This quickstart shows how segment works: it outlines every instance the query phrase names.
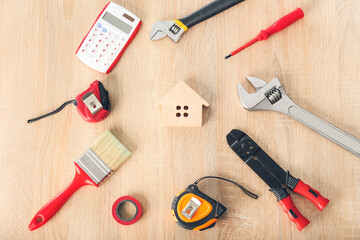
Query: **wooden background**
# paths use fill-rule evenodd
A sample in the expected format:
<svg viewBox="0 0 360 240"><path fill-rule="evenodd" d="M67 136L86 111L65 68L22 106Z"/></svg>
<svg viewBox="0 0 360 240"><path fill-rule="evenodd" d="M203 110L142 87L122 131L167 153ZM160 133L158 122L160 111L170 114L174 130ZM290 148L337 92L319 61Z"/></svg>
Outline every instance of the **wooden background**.
<svg viewBox="0 0 360 240"><path fill-rule="evenodd" d="M287 116L272 112L246 112L238 101L236 86L238 81L250 89L245 79L246 75L259 77L269 81L277 76L292 99L300 106L352 134L360 138L360 57L360 0L271 0L248 0L213 18L190 29L177 44L167 39L154 42L149 40L149 31L155 21L184 17L212 0L115 0L144 20L140 31L113 71L107 75L96 72L79 61L75 55L76 49L107 1L71 0L46 1L42 0L0 0L0 108L1 112L0 125L0 180L0 239L284 239L360 239L360 159ZM318 190L332 202L320 213L312 203L300 195L292 194L296 206L312 223L300 233L283 211L265 185L227 146L225 136L233 128L243 129L265 149L280 165ZM34 214L50 199L70 182L74 174L73 163L103 131L109 129L134 153L132 157L99 188L86 187L77 192L45 226L33 232L28 232L27 227ZM227 206L228 210L213 229L202 232L187 231L177 226L170 213L171 202L176 194L198 178L205 175L220 175L236 180L259 195L259 200L252 200L231 184L210 180L200 184L200 189ZM155 106L160 97L180 80L184 81L210 103L210 108L204 111L205 123L202 128L163 128L160 123L160 111ZM26 120L52 110L84 90L96 79L101 80L110 93L113 109L106 121L95 124L83 122L73 105L55 116L29 125ZM259 43L225 62L223 57L279 18L300 6L305 14L305 18L265 42ZM114 221L111 214L111 206L116 199L125 194L139 198L144 210L142 218L133 226L123 226Z"/></svg>

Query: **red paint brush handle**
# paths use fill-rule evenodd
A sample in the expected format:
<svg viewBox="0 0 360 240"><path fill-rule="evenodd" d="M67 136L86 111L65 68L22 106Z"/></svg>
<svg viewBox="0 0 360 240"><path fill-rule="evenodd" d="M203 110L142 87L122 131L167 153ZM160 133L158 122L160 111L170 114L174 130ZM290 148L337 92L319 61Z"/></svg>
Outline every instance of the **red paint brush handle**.
<svg viewBox="0 0 360 240"><path fill-rule="evenodd" d="M325 198L316 190L312 188L311 187L300 180L299 181L293 191L304 196L305 197L315 204L320 211L322 211L329 202L329 200Z"/></svg>
<svg viewBox="0 0 360 240"><path fill-rule="evenodd" d="M88 175L75 164L76 173L74 178L72 182L60 193L51 200L38 211L30 223L28 227L29 230L32 231L40 227L50 220L63 205L71 196L73 193L81 187L87 185L93 185L97 186L89 177Z"/></svg>
<svg viewBox="0 0 360 240"><path fill-rule="evenodd" d="M258 35L259 41L268 39L271 35L280 31L289 26L298 20L304 17L304 15L303 11L299 8L297 8L297 9L281 18L275 22L275 23L265 30L261 30L260 34Z"/></svg>
<svg viewBox="0 0 360 240"><path fill-rule="evenodd" d="M298 211L293 202L290 195L288 195L288 196L277 202L281 205L283 209L287 214L291 221L295 223L297 227L298 230L300 231L310 223L311 222L307 219Z"/></svg>

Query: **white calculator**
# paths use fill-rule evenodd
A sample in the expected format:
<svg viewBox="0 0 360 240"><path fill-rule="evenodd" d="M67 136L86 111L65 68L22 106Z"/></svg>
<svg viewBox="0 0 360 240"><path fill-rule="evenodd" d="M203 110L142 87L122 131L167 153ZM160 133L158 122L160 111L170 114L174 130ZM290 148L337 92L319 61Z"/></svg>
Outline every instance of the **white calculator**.
<svg viewBox="0 0 360 240"><path fill-rule="evenodd" d="M127 47L136 35L142 23L138 17L126 9L113 2L109 2L102 11L90 30L81 43L76 52L76 56L87 65L96 70L103 73L109 73L116 64Z"/></svg>

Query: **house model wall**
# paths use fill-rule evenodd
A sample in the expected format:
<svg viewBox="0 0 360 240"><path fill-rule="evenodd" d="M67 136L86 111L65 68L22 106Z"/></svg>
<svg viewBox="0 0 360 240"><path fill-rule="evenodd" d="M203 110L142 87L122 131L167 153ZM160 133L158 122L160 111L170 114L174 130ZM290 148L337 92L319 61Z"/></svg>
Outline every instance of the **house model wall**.
<svg viewBox="0 0 360 240"><path fill-rule="evenodd" d="M161 107L162 121L162 125L168 127L201 127L203 122L202 115L202 110L203 106L209 107L209 103L208 103L183 81L181 81L166 93L160 100L159 105Z"/></svg>

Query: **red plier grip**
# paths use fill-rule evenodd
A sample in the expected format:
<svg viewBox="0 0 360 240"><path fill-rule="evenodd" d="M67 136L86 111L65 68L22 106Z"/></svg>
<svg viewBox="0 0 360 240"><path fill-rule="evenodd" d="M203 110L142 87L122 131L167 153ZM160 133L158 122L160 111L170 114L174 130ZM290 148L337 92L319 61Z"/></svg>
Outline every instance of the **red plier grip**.
<svg viewBox="0 0 360 240"><path fill-rule="evenodd" d="M322 211L329 202L330 200L326 198L325 198L316 190L312 188L311 187L300 180L299 181L293 191L305 197L309 200L314 203L319 210Z"/></svg>
<svg viewBox="0 0 360 240"><path fill-rule="evenodd" d="M290 195L288 195L288 196L277 202L281 205L283 209L287 214L291 221L295 223L297 227L298 230L300 231L310 223L310 221L303 216L295 206L292 200Z"/></svg>

